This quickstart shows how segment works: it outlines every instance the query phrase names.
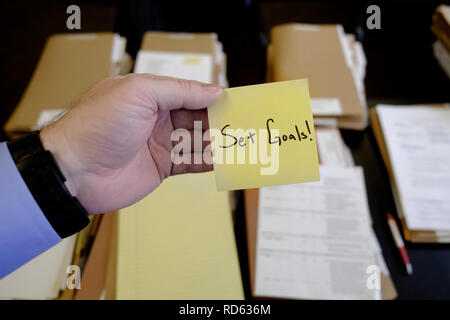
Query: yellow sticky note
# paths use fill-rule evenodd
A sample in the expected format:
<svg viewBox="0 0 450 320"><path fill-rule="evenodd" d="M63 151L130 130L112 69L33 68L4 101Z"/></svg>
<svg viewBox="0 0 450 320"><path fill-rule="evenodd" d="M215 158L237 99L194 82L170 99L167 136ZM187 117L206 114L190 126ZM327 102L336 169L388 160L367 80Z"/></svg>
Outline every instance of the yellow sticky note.
<svg viewBox="0 0 450 320"><path fill-rule="evenodd" d="M225 89L221 98L213 105L208 108L208 114L217 190L231 190L314 181L319 180L318 158L314 131L314 127L307 80L303 79Z"/></svg>

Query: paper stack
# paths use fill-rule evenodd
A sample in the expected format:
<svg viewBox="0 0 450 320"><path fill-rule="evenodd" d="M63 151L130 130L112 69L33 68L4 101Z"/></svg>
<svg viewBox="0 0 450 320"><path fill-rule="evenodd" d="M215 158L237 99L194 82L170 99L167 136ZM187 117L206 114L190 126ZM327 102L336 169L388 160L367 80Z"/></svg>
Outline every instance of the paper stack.
<svg viewBox="0 0 450 320"><path fill-rule="evenodd" d="M188 174L171 177L143 200L119 212L118 219L118 231L116 252L111 255L117 264L115 269L113 261L108 274L106 298L123 299L244 299L243 290L228 193L216 191L214 174L211 172L199 174ZM145 35L136 61L135 72L178 77L212 83L225 82L225 56L215 34L185 34L158 32L150 32Z"/></svg>
<svg viewBox="0 0 450 320"><path fill-rule="evenodd" d="M337 128L316 127L316 137L321 165L321 181L317 182L249 190L245 190L245 201L251 288L254 297L298 299L394 299L397 294L382 255L381 249L372 228L368 205L362 168L355 166L349 149L345 144ZM374 278L369 277L376 273Z"/></svg>
<svg viewBox="0 0 450 320"><path fill-rule="evenodd" d="M58 34L49 37L34 73L18 105L5 126L5 131L13 137L38 129L60 116L93 84L108 76L129 72L130 61L129 57L125 52L126 39L111 32L100 33Z"/></svg>
<svg viewBox="0 0 450 320"><path fill-rule="evenodd" d="M361 130L366 128L368 119L364 85L363 81L365 75L366 59L361 44L355 40L354 36L345 34L342 27L338 25L285 24L274 27L271 31L271 42L268 47L267 58L267 82L307 78L309 82L312 109L316 124L335 124L341 128Z"/></svg>
<svg viewBox="0 0 450 320"><path fill-rule="evenodd" d="M435 242L450 243L450 164L450 110L448 106L440 105L406 106L379 105L371 111L371 124L386 167L388 172L398 215L402 222L405 239L414 242Z"/></svg>
<svg viewBox="0 0 450 320"><path fill-rule="evenodd" d="M436 8L435 14L433 16L433 24L431 29L437 38L433 45L434 55L438 62L446 73L450 79L450 6L441 5Z"/></svg>
<svg viewBox="0 0 450 320"><path fill-rule="evenodd" d="M157 75L161 75L193 80L209 83L216 83L226 87L228 86L226 75L226 55L223 51L223 48L215 33L202 33L198 34L186 33L148 32L144 35L141 46L141 50L138 53L134 70L137 73L151 73Z"/></svg>

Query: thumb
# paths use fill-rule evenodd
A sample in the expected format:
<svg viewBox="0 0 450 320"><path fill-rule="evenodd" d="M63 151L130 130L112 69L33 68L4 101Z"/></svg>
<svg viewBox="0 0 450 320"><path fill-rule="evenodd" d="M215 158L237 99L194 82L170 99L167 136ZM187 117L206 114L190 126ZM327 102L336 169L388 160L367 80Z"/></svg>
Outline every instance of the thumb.
<svg viewBox="0 0 450 320"><path fill-rule="evenodd" d="M215 102L222 95L222 88L217 85L209 84L191 80L187 80L169 77L165 77L148 74L139 74L145 81L145 89L144 91L148 98L157 104L159 110L163 110L170 111L180 109L186 109L193 110L205 108Z"/></svg>

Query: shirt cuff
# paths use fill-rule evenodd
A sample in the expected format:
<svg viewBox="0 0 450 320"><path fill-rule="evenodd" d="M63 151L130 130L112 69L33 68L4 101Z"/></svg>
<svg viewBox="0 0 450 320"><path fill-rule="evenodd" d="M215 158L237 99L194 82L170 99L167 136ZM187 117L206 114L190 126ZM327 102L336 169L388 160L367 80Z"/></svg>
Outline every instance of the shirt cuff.
<svg viewBox="0 0 450 320"><path fill-rule="evenodd" d="M12 158L7 146L6 141L0 144L0 258L0 278L2 278L19 267L56 244L62 240L53 228L34 199L18 170Z"/></svg>

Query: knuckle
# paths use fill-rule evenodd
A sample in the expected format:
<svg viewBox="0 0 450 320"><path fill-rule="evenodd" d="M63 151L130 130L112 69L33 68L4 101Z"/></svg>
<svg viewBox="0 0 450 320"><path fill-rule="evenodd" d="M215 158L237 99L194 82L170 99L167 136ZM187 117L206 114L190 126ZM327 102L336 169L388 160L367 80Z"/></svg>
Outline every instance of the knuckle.
<svg viewBox="0 0 450 320"><path fill-rule="evenodd" d="M179 79L177 79L176 82L177 84L184 94L188 95L192 94L193 88L192 84L190 81Z"/></svg>
<svg viewBox="0 0 450 320"><path fill-rule="evenodd" d="M97 90L100 89L105 89L113 87L119 83L120 83L121 80L123 76L111 76L106 78L105 78L100 81L93 86L92 88Z"/></svg>
<svg viewBox="0 0 450 320"><path fill-rule="evenodd" d="M135 85L139 84L142 80L140 76L137 74L131 74L124 76L123 81L124 79L124 83L125 83L132 86Z"/></svg>

